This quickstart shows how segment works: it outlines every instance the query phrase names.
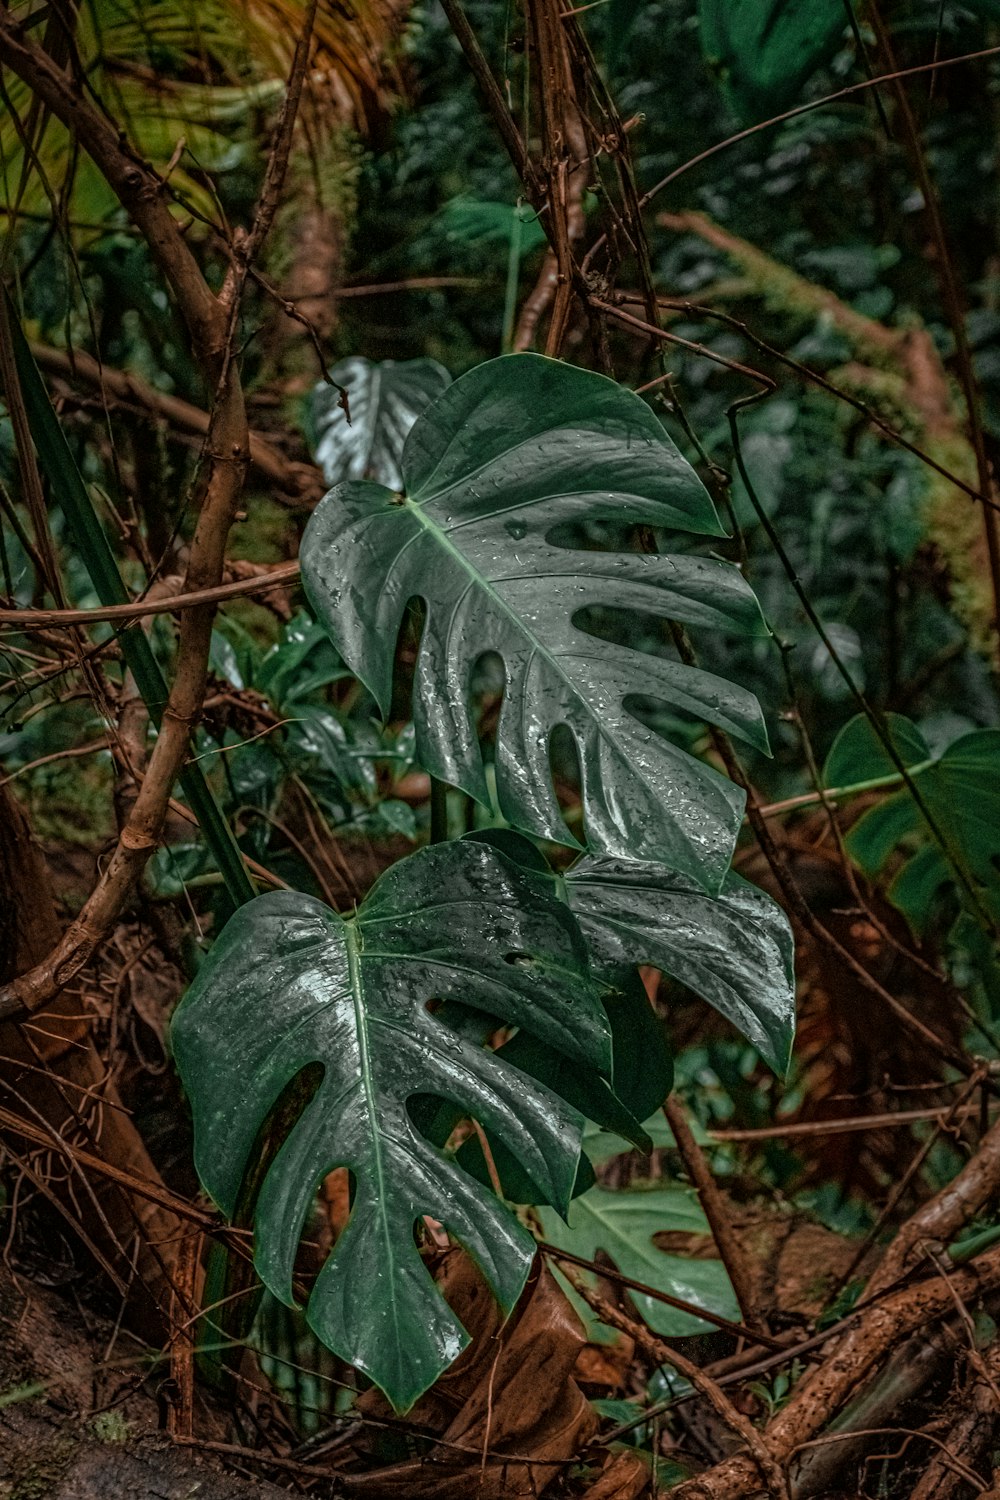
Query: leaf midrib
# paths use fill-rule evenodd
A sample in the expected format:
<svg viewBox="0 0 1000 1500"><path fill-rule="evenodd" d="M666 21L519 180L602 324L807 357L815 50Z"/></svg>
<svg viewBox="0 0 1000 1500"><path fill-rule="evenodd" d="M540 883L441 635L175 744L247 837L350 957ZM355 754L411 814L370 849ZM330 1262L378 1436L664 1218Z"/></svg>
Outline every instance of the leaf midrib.
<svg viewBox="0 0 1000 1500"><path fill-rule="evenodd" d="M388 1198L385 1164L383 1160L382 1137L377 1108L377 1098L366 1008L364 1002L364 989L361 960L362 942L357 921L347 921L345 925L344 943L347 955L349 984L355 1015L361 1077L371 1128L371 1148L379 1209L378 1217L384 1243L386 1263L391 1273L387 1280L392 1289L396 1284L394 1243L385 1209ZM394 1294L392 1300L395 1308Z"/></svg>

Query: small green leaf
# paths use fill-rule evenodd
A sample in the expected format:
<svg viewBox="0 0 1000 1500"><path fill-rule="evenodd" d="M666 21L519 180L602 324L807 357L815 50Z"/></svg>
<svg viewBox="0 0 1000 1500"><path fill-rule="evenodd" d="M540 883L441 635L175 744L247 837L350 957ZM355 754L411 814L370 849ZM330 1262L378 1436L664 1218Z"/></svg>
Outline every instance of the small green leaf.
<svg viewBox="0 0 1000 1500"><path fill-rule="evenodd" d="M376 783L374 760L378 750L372 735L366 744L364 727L343 719L331 708L316 704L296 704L294 717L287 726L289 752L297 759L308 765L313 762L334 777L340 785L370 795L374 794Z"/></svg>
<svg viewBox="0 0 1000 1500"><path fill-rule="evenodd" d="M350 1219L312 1289L307 1320L323 1342L376 1381L399 1411L408 1407L458 1355L468 1338L434 1286L414 1243L414 1224L430 1213L474 1255L506 1311L516 1302L532 1260L532 1239L507 1208L419 1133L408 1105L418 1095L439 1097L480 1121L513 1152L543 1197L566 1209L578 1167L582 1119L570 1105L446 1023L429 1002L455 1002L535 1034L547 1047L607 1076L611 1066L608 1027L573 918L549 887L484 845L462 842L431 847L401 861L377 882L354 917L347 921L315 899L286 890L258 897L229 921L176 1014L171 1033L178 1066L193 1107L197 1167L206 1190L232 1216L260 1133L279 1100L305 1070L320 1063L324 1077L265 1174L255 1212L255 1259L264 1286L291 1306L295 1253L321 1181L337 1165L350 1169L356 1186Z"/></svg>
<svg viewBox="0 0 1000 1500"><path fill-rule="evenodd" d="M936 842L918 805L906 785L892 791L859 818L847 835L847 848L868 876L879 877L894 856L902 857L888 887L888 895L918 934L928 929L942 888L956 884L955 865L965 873L987 916L1000 921L1000 730L978 730L962 735L934 758L916 727L900 715L889 716L890 735L903 763L907 765L936 828L942 833L948 853ZM890 786L899 779L895 765L866 719L858 715L840 733L825 764L824 781L831 787L884 777ZM959 885L964 900L969 894Z"/></svg>
<svg viewBox="0 0 1000 1500"><path fill-rule="evenodd" d="M496 744L496 787L506 821L537 835L573 844L554 790L549 759L551 734L562 724L573 734L579 755L587 842L601 852L660 861L717 890L728 866L745 802L740 788L644 725L629 709L633 697L653 697L767 748L760 708L750 692L709 673L599 638L579 623L588 606L637 612L720 631L759 634L765 630L753 592L732 565L683 553L669 556L587 550L553 543L553 533L589 520L719 535L721 528L708 494L645 403L607 378L534 355L512 355L480 365L448 388L414 425L403 455L404 496L367 482L340 485L324 499L307 526L300 554L306 590L342 655L388 713L397 633L409 599L422 598L428 613L416 665L414 704L418 758L427 771L489 805L489 793L469 695L472 670L485 652L503 659L507 679Z"/></svg>
<svg viewBox="0 0 1000 1500"><path fill-rule="evenodd" d="M284 711L326 687L351 675L343 666L323 627L302 611L286 624L279 639L266 654L254 676L253 686L267 695L276 707Z"/></svg>
<svg viewBox="0 0 1000 1500"><path fill-rule="evenodd" d="M441 212L440 218L448 238L464 245L491 243L509 244L514 234L519 234L520 250L525 254L546 242L546 234L535 211L527 205L475 199L461 194L449 202Z"/></svg>
<svg viewBox="0 0 1000 1500"><path fill-rule="evenodd" d="M838 734L828 755L824 770L824 780L827 787L850 786L888 776L898 776L898 768L867 717L860 713L850 720ZM889 738L903 764L910 767L929 761L932 756L926 742L915 725L903 715L890 713L885 716L885 728Z"/></svg>
<svg viewBox="0 0 1000 1500"><path fill-rule="evenodd" d="M144 879L151 893L163 899L175 899L183 895L188 883L216 870L211 853L206 843L164 844L155 850L144 871Z"/></svg>
<svg viewBox="0 0 1000 1500"><path fill-rule="evenodd" d="M209 658L209 665L212 671L239 690L246 686L235 647L219 630L212 630Z"/></svg>

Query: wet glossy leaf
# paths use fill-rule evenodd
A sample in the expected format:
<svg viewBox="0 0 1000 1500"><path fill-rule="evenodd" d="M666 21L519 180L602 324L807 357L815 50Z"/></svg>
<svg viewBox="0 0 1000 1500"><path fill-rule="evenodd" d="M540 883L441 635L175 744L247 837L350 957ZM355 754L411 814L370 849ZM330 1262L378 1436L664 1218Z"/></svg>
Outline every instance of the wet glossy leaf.
<svg viewBox="0 0 1000 1500"><path fill-rule="evenodd" d="M433 359L372 362L360 356L352 356L338 363L330 372L332 380L347 391L351 422L340 403L340 391L325 383L317 385L312 393L310 416L315 435L314 457L329 485L348 480L372 480L394 489L401 485L400 461L405 441L417 417L450 384L450 373Z"/></svg>
<svg viewBox="0 0 1000 1500"><path fill-rule="evenodd" d="M242 689L246 685L235 646L218 630L212 630L209 660L210 669L238 689Z"/></svg>
<svg viewBox="0 0 1000 1500"><path fill-rule="evenodd" d="M668 1185L616 1191L595 1187L572 1202L567 1224L549 1208L540 1210L546 1240L564 1249L591 1260L602 1250L624 1274L671 1295L706 1308L720 1316L739 1320L740 1312L722 1262L712 1259L696 1259L663 1252L654 1242L653 1236L665 1232L702 1236L711 1232L693 1191L679 1186ZM644 1321L663 1337L683 1337L705 1330L707 1325L698 1318L634 1291L630 1292Z"/></svg>
<svg viewBox="0 0 1000 1500"><path fill-rule="evenodd" d="M417 824L414 809L406 803L396 799L387 798L376 803L368 813L359 818L359 826L367 828L374 834L389 835L400 835L414 843L417 838Z"/></svg>
<svg viewBox="0 0 1000 1500"><path fill-rule="evenodd" d="M378 753L378 743L373 729L341 718L333 709L316 704L298 704L286 730L290 755L303 764L306 775L315 766L330 774L341 787L353 789L363 794L373 795L376 788L375 759Z"/></svg>
<svg viewBox="0 0 1000 1500"><path fill-rule="evenodd" d="M925 931L932 920L942 889L956 884L955 865L966 874L983 910L995 920L1000 920L1000 730L979 730L959 736L936 758L916 726L902 715L889 715L890 735L953 859L935 839L908 787L890 790L852 826L847 836L848 850L869 877L879 876L895 856L898 864L886 892L917 933ZM859 715L844 727L831 750L823 775L827 786L834 787L897 777L897 767L865 718ZM959 883L960 898L967 903L972 899Z"/></svg>
<svg viewBox="0 0 1000 1500"><path fill-rule="evenodd" d="M295 1253L321 1179L337 1165L349 1168L357 1184L350 1219L315 1283L307 1308L310 1326L331 1349L369 1374L399 1410L408 1407L465 1346L467 1335L437 1293L414 1244L414 1223L431 1214L471 1251L507 1311L521 1291L532 1257L532 1238L500 1202L418 1132L407 1105L416 1094L438 1096L474 1116L512 1149L544 1198L566 1207L576 1175L582 1119L569 1105L448 1025L427 1003L455 1001L534 1034L553 1049L605 1074L611 1069L607 1026L573 918L547 887L485 846L459 842L426 849L398 863L377 882L354 917L347 921L311 897L288 891L259 896L230 920L176 1014L173 1047L194 1113L197 1165L205 1188L232 1215L260 1133L279 1099L303 1070L320 1063L324 1077L264 1176L255 1214L256 1265L264 1285L290 1305Z"/></svg>
<svg viewBox="0 0 1000 1500"><path fill-rule="evenodd" d="M174 899L183 896L188 883L216 870L210 851L205 843L179 843L175 844L164 844L155 851L144 870L144 881L152 894L163 899Z"/></svg>
<svg viewBox="0 0 1000 1500"><path fill-rule="evenodd" d="M335 682L350 676L333 647L324 628L304 613L299 613L285 625L278 640L265 655L254 677L254 687L267 695L277 708L285 709Z"/></svg>
<svg viewBox="0 0 1000 1500"><path fill-rule="evenodd" d="M838 51L848 23L842 0L698 0L703 53L710 70L717 76L735 113L747 123L767 118L794 104L805 82Z"/></svg>
<svg viewBox="0 0 1000 1500"><path fill-rule="evenodd" d="M689 987L735 1024L776 1071L783 1074L788 1065L795 1028L794 940L785 912L767 894L730 871L718 895L708 895L692 881L652 863L585 856L568 871L562 888L586 938L595 970L610 975L637 964L649 964ZM618 1090L627 1102L628 1091Z"/></svg>
<svg viewBox="0 0 1000 1500"><path fill-rule="evenodd" d="M606 1081L593 1069L558 1054L525 1031L521 1031L499 1049L497 1055L560 1095L597 1126L627 1139L619 1149L626 1150L629 1144L648 1154L654 1143L641 1123L663 1104L673 1085L672 1059L662 1024L655 1015L635 970L622 972L617 988L608 990L602 997L610 1028L613 1062L611 1081ZM487 1132L496 1170L506 1198L514 1202L539 1204L542 1200L514 1154ZM458 1158L485 1183L491 1180L480 1142L474 1137L464 1142ZM591 1186L595 1178L588 1159L582 1157L573 1195L577 1195Z"/></svg>
<svg viewBox="0 0 1000 1500"><path fill-rule="evenodd" d="M730 871L717 895L709 895L691 880L648 862L584 856L554 882L576 917L589 949L592 968L620 993L637 965L648 964L684 984L731 1020L780 1074L787 1068L795 1027L794 939L784 910L766 893ZM616 1035L614 1084L617 1097L640 1121L663 1101L670 1085L657 1097L643 1097L643 1089L656 1089L664 1068L651 1033L629 1043ZM511 830L483 830L467 838L488 843L528 869L545 871L549 868L534 844ZM590 1119L614 1129L613 1120L585 1111ZM613 1016L614 993L605 1000Z"/></svg>
<svg viewBox="0 0 1000 1500"><path fill-rule="evenodd" d="M417 662L414 701L418 759L428 771L488 804L489 794L469 694L472 671L485 652L496 652L506 665L506 689L497 733L496 786L501 811L510 823L544 837L572 844L553 787L549 756L552 731L565 724L578 745L588 843L602 852L662 861L717 889L726 871L743 808L743 793L726 778L645 727L628 709L633 696L656 698L767 748L759 706L751 693L712 674L599 638L581 627L578 616L589 606L634 611L713 629L752 633L764 630L756 601L736 567L703 558L584 550L553 543L553 532L575 523L606 520L718 535L722 529L704 488L643 401L602 376L533 355L516 355L482 364L451 386L414 426L403 457L405 496L373 484L341 484L326 497L309 522L300 551L308 596L347 662L388 712L397 632L409 599L422 598L427 616Z"/></svg>

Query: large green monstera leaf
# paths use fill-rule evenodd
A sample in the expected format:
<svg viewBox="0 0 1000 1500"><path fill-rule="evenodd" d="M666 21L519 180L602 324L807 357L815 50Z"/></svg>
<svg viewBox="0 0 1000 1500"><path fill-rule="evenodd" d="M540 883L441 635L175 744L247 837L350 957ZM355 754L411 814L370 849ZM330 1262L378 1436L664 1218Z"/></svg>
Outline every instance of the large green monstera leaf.
<svg viewBox="0 0 1000 1500"><path fill-rule="evenodd" d="M337 1165L349 1168L356 1186L349 1221L313 1286L306 1315L318 1337L345 1360L367 1372L402 1411L457 1357L468 1337L434 1286L414 1242L414 1224L431 1214L474 1255L507 1311L518 1298L532 1260L533 1239L503 1204L418 1131L407 1105L434 1095L479 1121L514 1154L545 1200L567 1209L577 1172L583 1120L574 1108L442 1019L454 1001L530 1032L553 1051L608 1077L611 1063L607 1023L574 919L549 886L487 846L464 842L428 848L399 863L378 881L354 917L347 921L313 898L289 891L264 894L240 909L228 923L175 1016L172 1035L177 1062L193 1107L198 1173L215 1202L232 1217L276 1106L303 1071L321 1065L322 1079L266 1171L255 1211L255 1260L262 1282L282 1301L292 1304L295 1254L322 1178Z"/></svg>
<svg viewBox="0 0 1000 1500"><path fill-rule="evenodd" d="M655 698L766 748L766 734L754 695L709 673L599 637L584 627L580 615L591 606L661 617L718 631L759 632L765 629L753 594L735 566L697 556L604 552L563 544L568 526L605 521L719 536L722 530L706 490L641 399L604 377L534 355L514 355L486 363L455 382L417 419L404 448L402 493L370 483L344 483L330 492L309 521L301 551L303 578L312 603L344 658L388 712L396 639L408 600L422 599L427 613L415 672L414 707L418 757L428 771L487 804L490 796L469 697L473 672L482 655L495 652L504 662L506 684L496 742L496 786L500 810L512 825L546 838L573 844L555 795L549 757L552 732L565 725L575 739L580 763L587 842L597 852L664 862L714 890L724 878L743 808L743 793L727 779L652 731L631 711L635 697Z"/></svg>
<svg viewBox="0 0 1000 1500"><path fill-rule="evenodd" d="M614 1039L616 1104L641 1121L663 1102L671 1084L667 1080L658 1097L649 1097L647 1090L670 1078L651 1036L639 1032L642 1024L628 980L638 964L656 967L700 996L735 1025L779 1074L787 1069L795 1028L794 938L786 913L767 893L730 871L717 895L707 894L697 883L653 863L583 855L563 875L554 876L534 844L512 831L493 829L467 835L467 840L488 844L525 869L548 877L576 918L588 950L592 970L610 985L604 997ZM608 1128L616 1128L591 1107L581 1104L588 1118ZM590 1076L586 1082L590 1099L604 1086Z"/></svg>
<svg viewBox="0 0 1000 1500"><path fill-rule="evenodd" d="M602 998L612 1036L613 1070L610 1083L572 1061L554 1054L522 1030L498 1054L575 1104L590 1121L649 1151L648 1117L661 1107L672 1086L672 1062L663 1027L649 1003L635 966L647 963L686 985L736 1025L780 1075L787 1069L795 1030L794 938L785 912L765 892L731 872L717 895L709 895L694 882L653 863L584 856L564 874L555 876L534 844L513 831L492 829L467 835L467 841L487 844L549 883L574 913L588 950L591 970L609 985ZM494 1163L508 1198L528 1202L532 1189L515 1158L499 1141L491 1141ZM485 1182L490 1171L478 1141L471 1137L462 1148L462 1161ZM586 1140L575 1192L583 1193L594 1182ZM647 1128L637 1130L636 1122L645 1120Z"/></svg>

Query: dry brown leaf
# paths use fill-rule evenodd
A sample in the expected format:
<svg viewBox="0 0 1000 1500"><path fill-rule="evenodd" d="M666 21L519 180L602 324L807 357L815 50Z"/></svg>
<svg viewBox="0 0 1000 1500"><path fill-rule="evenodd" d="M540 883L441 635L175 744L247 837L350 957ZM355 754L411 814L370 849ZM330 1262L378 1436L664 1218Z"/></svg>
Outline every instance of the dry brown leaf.
<svg viewBox="0 0 1000 1500"><path fill-rule="evenodd" d="M684 1231L658 1231L652 1236L655 1246L666 1253L689 1259L719 1259L719 1251L711 1234L702 1234Z"/></svg>
<svg viewBox="0 0 1000 1500"><path fill-rule="evenodd" d="M635 1453L619 1452L604 1469L594 1484L585 1491L583 1500L636 1500L648 1489L651 1475L648 1465Z"/></svg>
<svg viewBox="0 0 1000 1500"><path fill-rule="evenodd" d="M437 1280L442 1292L472 1336L473 1343L407 1415L407 1420L443 1440L422 1458L349 1478L350 1490L371 1500L406 1495L408 1500L509 1500L537 1496L563 1472L563 1460L571 1460L595 1432L598 1419L574 1380L574 1368L585 1339L578 1317L547 1269L538 1264L512 1317L503 1326L497 1305L480 1273L462 1251L450 1250L443 1257ZM372 1417L388 1417L389 1407L378 1391L368 1391L358 1402L361 1411Z"/></svg>
<svg viewBox="0 0 1000 1500"><path fill-rule="evenodd" d="M634 1355L634 1341L626 1334L617 1334L614 1341L606 1344L588 1343L580 1350L575 1367L575 1379L583 1385L601 1387L614 1391L622 1389Z"/></svg>

